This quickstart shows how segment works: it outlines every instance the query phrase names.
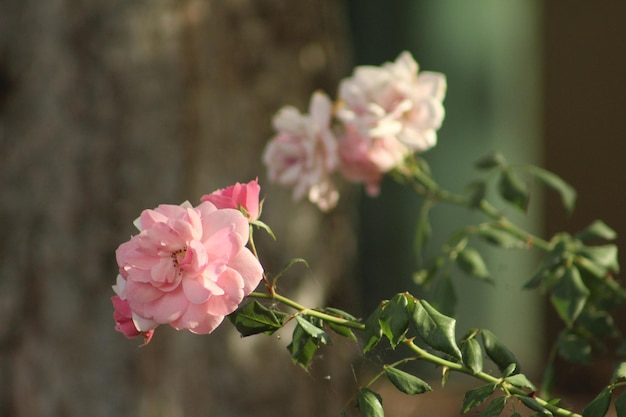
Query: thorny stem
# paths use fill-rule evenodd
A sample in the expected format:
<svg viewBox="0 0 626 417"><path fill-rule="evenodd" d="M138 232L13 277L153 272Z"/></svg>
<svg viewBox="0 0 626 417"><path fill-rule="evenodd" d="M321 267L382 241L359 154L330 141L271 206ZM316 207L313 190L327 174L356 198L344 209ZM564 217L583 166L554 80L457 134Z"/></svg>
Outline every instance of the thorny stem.
<svg viewBox="0 0 626 417"><path fill-rule="evenodd" d="M582 417L581 415L549 403L549 402L535 395L535 393L528 393L508 383L502 378L497 378L487 373L483 372L474 373L471 369L459 363L450 361L433 354L415 344L412 339L404 339L403 343L417 356L402 359L388 366L393 367L412 360L424 360L438 366L444 367L450 370L466 374L486 382L499 385L508 395L513 395L530 398L534 399L538 404L551 412L555 415L563 417ZM364 331L366 326L358 321L350 320L340 317L331 315L318 310L306 307L289 298L276 293L276 292L269 294L257 292L253 292L249 296L254 298L274 300L284 305L297 310L299 314L312 316L330 322L353 329ZM369 386L384 374L384 370L371 380L366 386Z"/></svg>
<svg viewBox="0 0 626 417"><path fill-rule="evenodd" d="M426 198L435 201L442 201L450 204L472 208L470 199L462 195L452 193L448 191L441 189L437 183L428 175L418 169L408 173L398 173L403 177L399 180L408 183L414 191ZM487 216L497 222L499 227L527 242L529 245L548 251L552 249L551 243L537 236L530 234L513 223L506 218L490 203L482 198L476 207Z"/></svg>
<svg viewBox="0 0 626 417"><path fill-rule="evenodd" d="M405 339L404 344L416 354L419 359L423 359L431 363L462 373L475 377L488 383L498 384L507 393L523 397L532 398L542 407L559 416L566 417L582 417L581 415L552 404L545 400L536 396L532 393L530 394L516 387L500 378L497 378L484 372L473 373L472 370L461 364L444 359L430 353L416 345L412 339Z"/></svg>

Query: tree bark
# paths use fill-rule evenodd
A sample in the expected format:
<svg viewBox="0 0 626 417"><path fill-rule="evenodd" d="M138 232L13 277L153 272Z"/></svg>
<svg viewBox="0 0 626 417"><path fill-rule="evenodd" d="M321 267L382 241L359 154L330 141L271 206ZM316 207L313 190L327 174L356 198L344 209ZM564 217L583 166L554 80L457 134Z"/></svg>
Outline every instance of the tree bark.
<svg viewBox="0 0 626 417"><path fill-rule="evenodd" d="M260 336L242 340L226 322L213 335L199 336L160 327L153 341L142 349L113 330L111 297L116 269L114 249L133 233L132 221L142 210L163 203L197 202L200 196L217 188L260 177L263 193L268 195L263 218L274 228L279 242L261 238L259 247L266 270L277 272L291 257L306 257L312 269L297 268L281 281L286 292L316 306L326 300L348 300L350 262L354 246L348 201L332 214L324 217L308 204L292 205L289 191L270 186L265 179L259 156L271 133L271 117L282 105L291 104L305 111L310 94L318 87L333 95L339 77L346 75L349 58L341 3L330 0L240 0L236 1L168 0L53 0L39 1L8 0L0 3L0 272L0 416L274 416L278 415L317 416L338 413L348 396L345 382L353 377L344 359L357 349L349 343L316 359L310 374L292 364L287 352L288 330L281 338Z"/></svg>

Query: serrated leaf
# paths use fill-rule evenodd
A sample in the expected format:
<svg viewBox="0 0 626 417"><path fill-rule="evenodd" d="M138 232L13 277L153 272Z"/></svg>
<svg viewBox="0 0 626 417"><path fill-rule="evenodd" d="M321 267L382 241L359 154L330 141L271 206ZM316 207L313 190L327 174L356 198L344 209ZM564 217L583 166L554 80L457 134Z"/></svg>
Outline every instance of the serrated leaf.
<svg viewBox="0 0 626 417"><path fill-rule="evenodd" d="M482 257L478 251L470 247L465 247L458 255L456 259L457 265L466 273L474 277L484 280L488 280L489 277L489 273L485 263Z"/></svg>
<svg viewBox="0 0 626 417"><path fill-rule="evenodd" d="M291 355L292 361L306 370L313 358L315 353L319 347L318 341L305 331L299 323L295 327L292 336L292 341L287 347L287 348Z"/></svg>
<svg viewBox="0 0 626 417"><path fill-rule="evenodd" d="M323 310L328 314L343 318L344 319L352 321L358 321L358 319L352 315L342 310L335 308L331 307L327 307Z"/></svg>
<svg viewBox="0 0 626 417"><path fill-rule="evenodd" d="M400 391L406 394L411 395L421 394L426 392L433 391L430 385L416 376L390 366L385 366L384 370L385 374L392 384Z"/></svg>
<svg viewBox="0 0 626 417"><path fill-rule="evenodd" d="M505 167L508 163L502 154L495 152L491 154L480 159L475 163L475 167L482 170L486 170L491 169L497 167Z"/></svg>
<svg viewBox="0 0 626 417"><path fill-rule="evenodd" d="M475 374L481 372L483 369L483 355L482 350L479 343L473 338L466 340L461 343L461 348L463 363L466 366Z"/></svg>
<svg viewBox="0 0 626 417"><path fill-rule="evenodd" d="M382 337L383 334L380 322L380 316L382 313L382 306L379 306L368 318L365 323L364 342L363 353L366 353L376 346Z"/></svg>
<svg viewBox="0 0 626 417"><path fill-rule="evenodd" d="M426 344L432 348L448 354L460 360L462 357L460 350L456 344L455 337L455 330L456 320L442 314L424 300L415 303L415 308L413 318L419 335Z"/></svg>
<svg viewBox="0 0 626 417"><path fill-rule="evenodd" d="M591 355L591 346L588 341L573 333L566 332L561 334L557 341L558 343L558 352L560 356L570 362L577 363L590 363L592 358Z"/></svg>
<svg viewBox="0 0 626 417"><path fill-rule="evenodd" d="M498 184L498 190L502 198L524 212L526 212L529 201L529 194L526 186L514 172L509 169L506 169L502 171Z"/></svg>
<svg viewBox="0 0 626 417"><path fill-rule="evenodd" d="M566 268L563 275L552 289L551 294L551 302L558 314L568 327L572 326L574 322L582 311L589 297L590 291L585 285L580 275L579 270L572 265Z"/></svg>
<svg viewBox="0 0 626 417"><path fill-rule="evenodd" d="M497 384L492 383L467 391L465 394L462 406L461 412L465 413L471 409L485 402L491 395L496 390Z"/></svg>
<svg viewBox="0 0 626 417"><path fill-rule="evenodd" d="M607 224L600 220L595 220L592 224L580 232L575 235L575 237L583 241L596 239L613 240L617 237L617 233L611 228Z"/></svg>
<svg viewBox="0 0 626 417"><path fill-rule="evenodd" d="M506 397L502 396L496 398L480 413L478 417L496 417L500 415L504 408L506 404Z"/></svg>
<svg viewBox="0 0 626 417"><path fill-rule="evenodd" d="M572 212L574 208L577 196L576 190L569 184L557 175L544 169L534 166L524 166L525 171L530 174L544 185L554 190L559 193L563 205L568 212Z"/></svg>
<svg viewBox="0 0 626 417"><path fill-rule="evenodd" d="M263 333L270 335L282 327L289 315L279 311L268 309L255 300L242 306L234 312L228 315L228 319L232 322L241 335L244 337L256 334Z"/></svg>
<svg viewBox="0 0 626 417"><path fill-rule="evenodd" d="M382 399L378 394L367 388L360 388L357 394L357 402L360 413L362 417L383 417L384 413L382 405Z"/></svg>
<svg viewBox="0 0 626 417"><path fill-rule="evenodd" d="M593 246L585 246L580 252L580 254L588 258L604 268L614 272L619 272L618 249L616 245L612 244L607 245Z"/></svg>
<svg viewBox="0 0 626 417"><path fill-rule="evenodd" d="M318 327L309 321L304 317L300 315L295 317L297 322L307 334L316 340L323 344L331 344L330 338L328 334L322 329Z"/></svg>
<svg viewBox="0 0 626 417"><path fill-rule="evenodd" d="M505 378L505 381L519 388L527 388L533 391L537 390L536 389L535 387L532 383L525 375L520 373L520 374L513 375Z"/></svg>
<svg viewBox="0 0 626 417"><path fill-rule="evenodd" d="M389 302L385 304L379 318L380 326L384 335L389 339L392 348L394 348L402 341L407 330L412 316L415 303L412 297L401 293L393 297Z"/></svg>
<svg viewBox="0 0 626 417"><path fill-rule="evenodd" d="M614 406L615 408L617 417L626 417L626 391L624 391L616 398Z"/></svg>
<svg viewBox="0 0 626 417"><path fill-rule="evenodd" d="M592 402L587 405L583 410L582 415L584 417L604 417L606 414L609 408L611 400L611 391L607 386L596 396Z"/></svg>
<svg viewBox="0 0 626 417"><path fill-rule="evenodd" d="M515 364L516 373L520 371L519 363L514 354L490 331L486 329L482 329L481 334L485 350L490 359L497 365L501 372L505 371L511 364Z"/></svg>

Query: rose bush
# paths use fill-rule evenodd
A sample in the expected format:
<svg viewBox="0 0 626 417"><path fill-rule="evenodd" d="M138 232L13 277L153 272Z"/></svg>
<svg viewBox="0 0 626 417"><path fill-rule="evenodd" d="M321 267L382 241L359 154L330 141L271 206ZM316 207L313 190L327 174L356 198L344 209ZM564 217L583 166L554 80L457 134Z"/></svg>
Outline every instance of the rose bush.
<svg viewBox="0 0 626 417"><path fill-rule="evenodd" d="M119 270L118 284L113 288L120 300L113 300L117 315L127 315L127 309L120 301L126 302L131 312L132 320L138 334L145 334L161 324L168 324L177 329L187 329L194 333L210 333L221 323L226 315L234 311L246 295L253 291L262 278L263 270L259 261L246 246L249 236L249 222L240 211L232 208L219 208L210 201L206 201L195 207L187 202L180 205L161 205L152 210L144 210L135 222L140 233L118 247L116 254ZM118 330L127 336L134 336L128 322L116 319ZM258 201L246 207L252 209L258 205Z"/></svg>

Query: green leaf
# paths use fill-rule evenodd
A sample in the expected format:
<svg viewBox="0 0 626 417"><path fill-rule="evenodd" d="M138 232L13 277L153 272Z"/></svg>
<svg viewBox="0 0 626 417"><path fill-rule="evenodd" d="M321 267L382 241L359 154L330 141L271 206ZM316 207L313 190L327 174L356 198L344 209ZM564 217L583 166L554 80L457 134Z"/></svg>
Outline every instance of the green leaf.
<svg viewBox="0 0 626 417"><path fill-rule="evenodd" d="M626 417L626 391L623 391L616 399L614 404L616 412L617 417Z"/></svg>
<svg viewBox="0 0 626 417"><path fill-rule="evenodd" d="M467 391L465 394L461 411L463 413L465 413L471 409L485 402L491 395L495 390L498 384L492 383Z"/></svg>
<svg viewBox="0 0 626 417"><path fill-rule="evenodd" d="M599 338L619 337L621 333L615 323L613 317L607 312L603 310L598 310L593 306L588 304L577 319L577 326L589 332Z"/></svg>
<svg viewBox="0 0 626 417"><path fill-rule="evenodd" d="M339 417L347 417L347 414L345 410L342 410L339 415Z"/></svg>
<svg viewBox="0 0 626 417"><path fill-rule="evenodd" d="M376 346L382 337L383 334L380 322L380 317L382 313L382 303L368 318L365 323L364 342L363 353L366 353Z"/></svg>
<svg viewBox="0 0 626 417"><path fill-rule="evenodd" d="M503 170L498 183L498 189L501 196L508 202L517 207L524 212L526 212L529 201L529 194L526 186L518 177L514 172L509 169Z"/></svg>
<svg viewBox="0 0 626 417"><path fill-rule="evenodd" d="M522 417L521 414L520 414L516 412L513 412L515 413L510 416L511 417Z"/></svg>
<svg viewBox="0 0 626 417"><path fill-rule="evenodd" d="M357 394L357 401L359 410L362 417L383 417L384 413L382 405L382 400L380 396L376 393L369 389L364 387L365 388L360 388Z"/></svg>
<svg viewBox="0 0 626 417"><path fill-rule="evenodd" d="M496 398L480 413L478 417L496 417L500 415L504 408L506 404L506 397L502 396Z"/></svg>
<svg viewBox="0 0 626 417"><path fill-rule="evenodd" d="M605 223L600 220L595 220L592 224L582 231L576 234L575 237L579 239L584 241L597 239L612 240L616 239L617 233Z"/></svg>
<svg viewBox="0 0 626 417"><path fill-rule="evenodd" d="M323 309L327 314L332 315L343 318L344 319L352 321L358 321L358 319L352 315L342 310L335 308L331 307L327 307Z"/></svg>
<svg viewBox="0 0 626 417"><path fill-rule="evenodd" d="M448 354L458 359L463 358L460 350L456 344L455 337L455 327L456 321L453 319L440 313L427 302L425 300L421 300L415 304L415 308L413 318L419 335L427 345L435 349Z"/></svg>
<svg viewBox="0 0 626 417"><path fill-rule="evenodd" d="M595 246L590 247L588 246L581 250L580 254L595 262L597 264L608 270L615 272L619 272L618 249L616 245L612 244Z"/></svg>
<svg viewBox="0 0 626 417"><path fill-rule="evenodd" d="M541 387L538 396L543 398L546 397L550 398L552 395L554 389L554 385L556 378L554 359L555 358L551 358L544 370L543 377L541 383Z"/></svg>
<svg viewBox="0 0 626 417"><path fill-rule="evenodd" d="M482 158L475 163L475 167L482 170L488 170L497 167L505 167L508 163L502 154L495 152Z"/></svg>
<svg viewBox="0 0 626 417"><path fill-rule="evenodd" d="M309 321L303 316L299 315L295 317L297 322L307 334L317 341L323 344L332 344L329 336L326 332Z"/></svg>
<svg viewBox="0 0 626 417"><path fill-rule="evenodd" d="M571 213L574 208L577 196L576 190L561 178L555 174L544 169L534 166L524 166L523 169L544 185L558 192L561 198L563 205L567 211Z"/></svg>
<svg viewBox="0 0 626 417"><path fill-rule="evenodd" d="M357 340L357 339L352 330L349 328L340 324L334 323L335 322L326 321L326 325L332 330L339 335L353 340Z"/></svg>
<svg viewBox="0 0 626 417"><path fill-rule="evenodd" d="M402 293L394 296L394 298L384 305L379 320L383 334L389 339L392 348L394 348L402 341L407 330L412 316L415 303L414 299L407 294Z"/></svg>
<svg viewBox="0 0 626 417"><path fill-rule="evenodd" d="M483 368L483 357L482 350L479 343L473 338L462 341L461 346L462 357L464 365L468 367L474 374L481 372Z"/></svg>
<svg viewBox="0 0 626 417"><path fill-rule="evenodd" d="M542 416L552 416L553 414L547 409L542 406L533 398L525 396L519 395L515 396L527 407L534 411L538 412Z"/></svg>
<svg viewBox="0 0 626 417"><path fill-rule="evenodd" d="M228 319L232 322L241 335L244 337L256 334L263 333L270 335L282 327L289 316L288 314L275 310L271 310L265 307L255 300L242 306L234 312L228 315Z"/></svg>
<svg viewBox="0 0 626 417"><path fill-rule="evenodd" d="M583 410L582 415L584 417L604 417L606 414L609 408L611 400L611 391L607 386L596 396L592 402L587 405Z"/></svg>
<svg viewBox="0 0 626 417"><path fill-rule="evenodd" d="M276 237L272 230L268 225L261 221L257 219L258 220L254 220L250 221L250 224L255 226L263 230L267 233L268 233L271 238L276 241ZM241 205L238 209L243 213L245 217L248 217L248 213L246 211Z"/></svg>
<svg viewBox="0 0 626 417"><path fill-rule="evenodd" d="M431 300L431 305L444 314L450 316L454 316L458 299L455 288L449 275L445 274L435 281L428 295L428 299Z"/></svg>
<svg viewBox="0 0 626 417"><path fill-rule="evenodd" d="M586 364L591 362L591 346L588 341L573 333L565 332L560 335L557 341L558 343L558 352L560 356L570 362Z"/></svg>
<svg viewBox="0 0 626 417"><path fill-rule="evenodd" d="M313 358L319 346L318 341L305 331L299 323L295 326L291 343L286 347L290 353L294 363L298 364L306 370Z"/></svg>
<svg viewBox="0 0 626 417"><path fill-rule="evenodd" d="M390 366L385 366L384 369L385 374L392 384L400 391L406 394L411 395L421 394L426 392L433 391L430 385L416 376Z"/></svg>
<svg viewBox="0 0 626 417"><path fill-rule="evenodd" d="M621 363L617 365L614 371L611 381L611 383L614 383L621 379L626 378L626 362L621 362Z"/></svg>
<svg viewBox="0 0 626 417"><path fill-rule="evenodd" d="M525 375L520 373L520 374L513 375L505 378L505 381L519 388L527 388L533 391L537 391L535 387L532 383Z"/></svg>
<svg viewBox="0 0 626 417"><path fill-rule="evenodd" d="M483 341L483 345L488 356L499 368L501 372L505 370L512 364L515 364L515 372L519 372L520 367L518 361L513 353L490 331L486 329L482 329L481 334Z"/></svg>
<svg viewBox="0 0 626 417"><path fill-rule="evenodd" d="M565 269L563 276L559 279L556 285L552 288L551 297L551 302L558 314L568 327L572 326L574 322L582 311L589 297L590 292L583 282L578 269L572 265Z"/></svg>
<svg viewBox="0 0 626 417"><path fill-rule="evenodd" d="M470 247L465 247L458 255L456 259L457 265L466 273L474 277L485 280L489 279L489 273L485 263L482 257L478 251Z"/></svg>
<svg viewBox="0 0 626 417"><path fill-rule="evenodd" d="M479 236L489 243L499 247L508 249L515 248L522 248L526 246L526 241L522 239L518 236L507 231L491 225L479 229Z"/></svg>

